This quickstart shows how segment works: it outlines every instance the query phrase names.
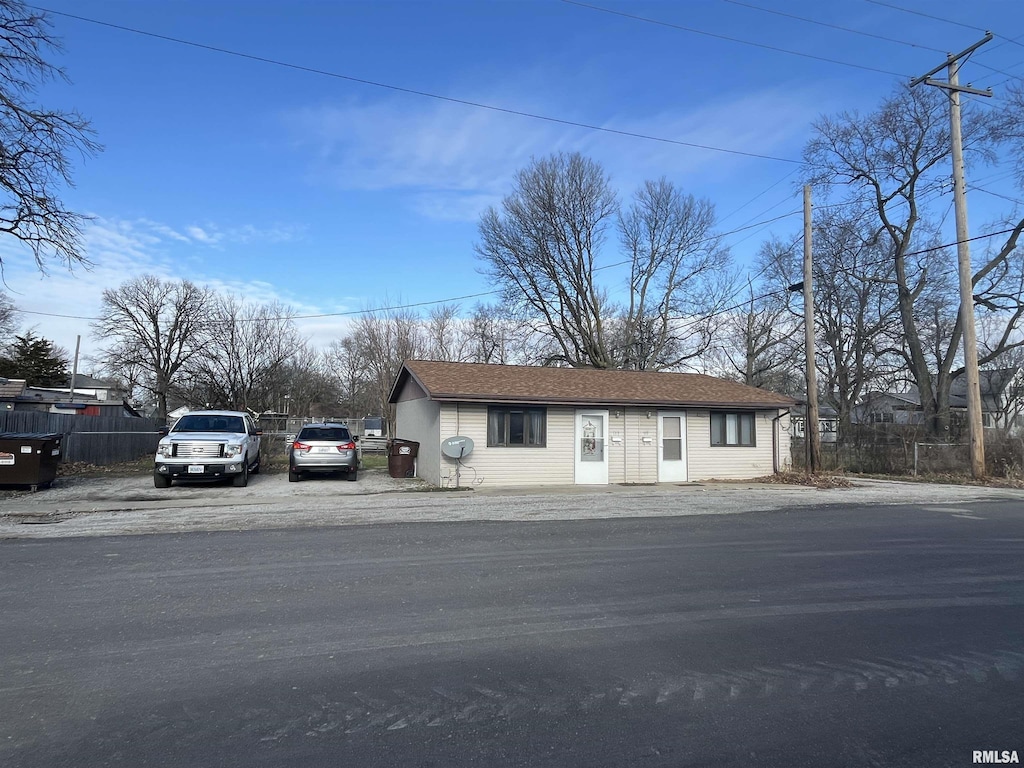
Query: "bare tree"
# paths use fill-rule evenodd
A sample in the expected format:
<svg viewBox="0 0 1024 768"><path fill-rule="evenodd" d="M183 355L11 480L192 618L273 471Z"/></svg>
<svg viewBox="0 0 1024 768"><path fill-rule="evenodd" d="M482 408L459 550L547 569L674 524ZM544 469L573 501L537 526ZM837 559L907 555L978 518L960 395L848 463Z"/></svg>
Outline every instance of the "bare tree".
<svg viewBox="0 0 1024 768"><path fill-rule="evenodd" d="M938 215L929 216L929 203L940 198L947 184L950 145L947 97L935 90L901 88L870 115L847 113L821 119L814 124L816 135L804 150L809 179L824 187L843 192L848 201L871 208L879 235L887 240L893 264L893 280L901 326L901 353L915 382L928 423L935 433L943 434L949 427L949 388L952 380L960 371L961 320L948 292L935 283L950 277L942 262L951 263L951 256L933 249ZM976 262L974 280L978 303L998 308L1005 320L1004 331L980 360L983 364L1009 347L1023 342L1014 335L1024 311L1016 245L1024 224L1024 218L1013 225L1009 235ZM1024 116L1016 115L1016 123L1005 113L972 110L969 102L964 109L964 137L965 157L988 161L1002 142L1022 135L1012 127L1022 123Z"/></svg>
<svg viewBox="0 0 1024 768"><path fill-rule="evenodd" d="M503 200L501 213L492 208L481 217L478 253L487 266L485 271L503 291L503 299L511 314L532 327L528 335L547 353L542 362L606 368L659 369L676 367L699 354L709 346L714 325L712 318L727 287L722 279L728 264L728 253L714 233L714 208L708 201L685 195L665 179L642 184L628 210L620 214L617 198L601 165L578 154L561 154L535 161L516 176L512 193ZM623 307L611 301L609 287L597 283L598 259L612 221L617 219L620 242L631 270Z"/></svg>
<svg viewBox="0 0 1024 768"><path fill-rule="evenodd" d="M644 183L636 193L632 205L620 216L619 225L622 245L630 260L630 280L628 305L619 325L621 333L616 358L620 367L640 370L674 368L708 348L715 325L712 321L728 283L722 279L729 263L729 254L713 231L715 223L714 207L709 201L684 194L666 179Z"/></svg>
<svg viewBox="0 0 1024 768"><path fill-rule="evenodd" d="M486 272L502 290L504 303L514 311L525 311L540 318L540 329L556 349L549 362L604 368L616 366L604 326L610 314L608 297L594 281L597 254L618 208L616 199L604 170L595 162L575 153L555 155L536 161L516 175L512 193L503 200L501 213L492 207L482 215L479 227L481 241L475 248L486 265Z"/></svg>
<svg viewBox="0 0 1024 768"><path fill-rule="evenodd" d="M424 323L422 332L423 342L423 353L426 359L455 362L466 362L469 354L468 349L470 341L466 322L459 316L459 306L455 304L443 304L433 308Z"/></svg>
<svg viewBox="0 0 1024 768"><path fill-rule="evenodd" d="M292 321L293 311L279 302L263 305L243 301L233 296L219 296L211 303L210 322L216 332L210 334L201 354L194 356L188 366L194 401L216 407L247 408L257 411L268 410L279 404L288 386L287 366L304 347L305 343Z"/></svg>
<svg viewBox="0 0 1024 768"><path fill-rule="evenodd" d="M340 390L336 377L332 374L328 353L322 353L305 343L301 343L284 366L283 379L291 409L291 413L306 416L339 416L340 400Z"/></svg>
<svg viewBox="0 0 1024 768"><path fill-rule="evenodd" d="M354 419L368 415L372 415L378 406L371 379L367 369L366 357L360 349L355 335L351 335L333 341L330 345L327 354L328 367L338 386L340 404L344 415Z"/></svg>
<svg viewBox="0 0 1024 768"><path fill-rule="evenodd" d="M140 378L139 383L156 397L159 417L166 418L168 393L179 381L186 365L204 350L210 336L210 324L213 295L209 289L199 287L188 281L165 281L151 275L145 275L103 292L100 316L92 325L94 337L107 342L100 356L107 370L113 371L128 370L134 366L146 372L145 379Z"/></svg>
<svg viewBox="0 0 1024 768"><path fill-rule="evenodd" d="M60 51L59 43L51 36L45 14L35 12L17 0L0 0L0 231L16 237L30 248L38 268L44 272L47 260L52 258L70 267L78 263L88 263L81 244L81 227L85 217L67 210L58 195L59 185L73 186L71 154L76 151L83 156L95 154L101 148L93 139L89 123L78 113L52 110L33 103L38 88L53 79L67 79L64 71L46 61L44 53Z"/></svg>
<svg viewBox="0 0 1024 768"><path fill-rule="evenodd" d="M774 239L762 244L757 260L758 276L749 280L745 289L746 299L743 308L727 313L720 329L724 355L739 380L748 385L793 395L801 394L804 388L798 365L793 364L802 357L802 319L791 307L792 293L787 290L799 268L799 258L793 244Z"/></svg>
<svg viewBox="0 0 1024 768"><path fill-rule="evenodd" d="M0 292L0 352L13 342L19 326L20 315L14 304L6 294Z"/></svg>
<svg viewBox="0 0 1024 768"><path fill-rule="evenodd" d="M352 335L355 345L360 351L373 388L379 413L386 417L393 428L395 415L394 408L388 402L391 389L404 362L417 356L422 346L418 317L408 309L387 311L370 311L359 318L354 325Z"/></svg>
<svg viewBox="0 0 1024 768"><path fill-rule="evenodd" d="M818 336L818 368L825 401L836 408L841 436L850 434L852 409L871 385L878 382L892 363L891 351L902 348L899 343L900 328L893 260L888 242L879 238L877 228L872 227L861 213L837 213L825 208L814 223L815 317Z"/></svg>

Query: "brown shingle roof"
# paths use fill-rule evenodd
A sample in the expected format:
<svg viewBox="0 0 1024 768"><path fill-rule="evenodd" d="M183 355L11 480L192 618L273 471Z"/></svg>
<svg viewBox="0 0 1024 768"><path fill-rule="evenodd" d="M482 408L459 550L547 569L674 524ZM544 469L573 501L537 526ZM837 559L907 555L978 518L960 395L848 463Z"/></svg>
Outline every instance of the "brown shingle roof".
<svg viewBox="0 0 1024 768"><path fill-rule="evenodd" d="M395 383L389 400L394 403L410 376L436 401L529 402L553 404L605 404L609 405L751 407L774 408L792 406L796 401L786 396L702 374L499 365L411 360L406 362Z"/></svg>

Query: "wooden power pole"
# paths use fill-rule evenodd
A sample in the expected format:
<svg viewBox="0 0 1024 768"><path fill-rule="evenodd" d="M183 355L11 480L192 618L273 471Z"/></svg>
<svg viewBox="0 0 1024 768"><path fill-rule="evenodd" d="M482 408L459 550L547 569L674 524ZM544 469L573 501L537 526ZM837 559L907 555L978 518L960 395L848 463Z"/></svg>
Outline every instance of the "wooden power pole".
<svg viewBox="0 0 1024 768"><path fill-rule="evenodd" d="M807 447L806 460L808 473L817 473L821 466L818 399L817 393L814 309L812 285L812 219L811 186L806 184L803 188L804 235L803 240L803 289L805 332L807 405L805 421L805 442Z"/></svg>
<svg viewBox="0 0 1024 768"><path fill-rule="evenodd" d="M978 356L973 295L973 270L971 265L961 130L960 92L990 97L992 92L959 85L958 72L961 65L960 60L969 56L972 52L992 39L993 35L989 31L983 39L956 55L950 55L944 63L911 82L911 87L923 83L941 88L948 92L950 108L951 145L960 295L960 315L964 347L964 359L967 389L967 412L970 443L970 456L972 477L980 478L986 474ZM933 80L930 76L947 67L948 82Z"/></svg>

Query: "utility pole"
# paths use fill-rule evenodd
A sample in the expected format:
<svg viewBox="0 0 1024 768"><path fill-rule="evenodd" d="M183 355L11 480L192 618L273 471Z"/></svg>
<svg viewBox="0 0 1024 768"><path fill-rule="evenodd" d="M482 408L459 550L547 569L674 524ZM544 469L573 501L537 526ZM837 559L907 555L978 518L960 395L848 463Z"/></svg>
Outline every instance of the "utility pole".
<svg viewBox="0 0 1024 768"><path fill-rule="evenodd" d="M951 148L953 173L960 297L960 314L964 347L964 358L967 388L967 410L970 445L971 472L974 478L984 477L986 472L978 358L973 293L973 274L970 253L961 127L960 92L990 97L993 92L959 85L958 73L961 61L994 37L989 31L983 39L956 55L950 54L944 63L911 82L911 88L921 83L941 88L948 92L950 104ZM930 76L947 67L948 82L933 80Z"/></svg>
<svg viewBox="0 0 1024 768"><path fill-rule="evenodd" d="M818 399L817 398L815 332L812 281L812 217L811 186L806 184L803 188L803 285L806 367L806 381L807 405L805 422L806 468L808 473L815 474L820 470L821 466Z"/></svg>

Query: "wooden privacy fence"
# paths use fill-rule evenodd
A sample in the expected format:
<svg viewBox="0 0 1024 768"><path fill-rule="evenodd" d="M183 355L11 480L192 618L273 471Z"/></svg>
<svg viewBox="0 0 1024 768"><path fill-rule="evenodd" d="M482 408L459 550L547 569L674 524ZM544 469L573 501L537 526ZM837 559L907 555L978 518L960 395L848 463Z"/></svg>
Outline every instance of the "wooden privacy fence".
<svg viewBox="0 0 1024 768"><path fill-rule="evenodd" d="M63 462L85 462L97 465L104 465L135 460L143 456L154 455L159 437L158 422L152 419L112 416L81 416L29 411L13 411L0 414L0 433L59 433L64 435L63 448Z"/></svg>

